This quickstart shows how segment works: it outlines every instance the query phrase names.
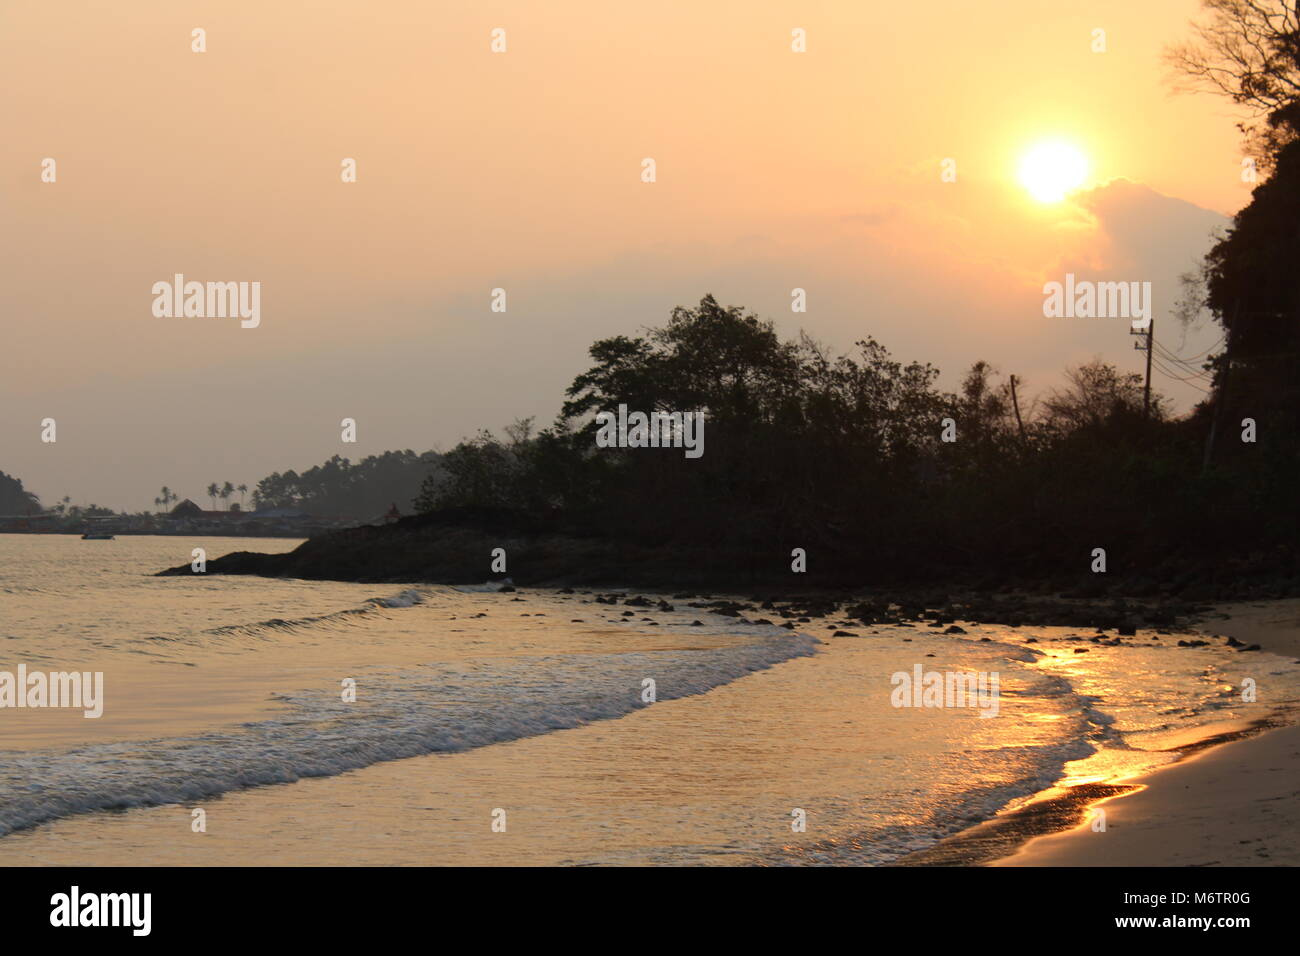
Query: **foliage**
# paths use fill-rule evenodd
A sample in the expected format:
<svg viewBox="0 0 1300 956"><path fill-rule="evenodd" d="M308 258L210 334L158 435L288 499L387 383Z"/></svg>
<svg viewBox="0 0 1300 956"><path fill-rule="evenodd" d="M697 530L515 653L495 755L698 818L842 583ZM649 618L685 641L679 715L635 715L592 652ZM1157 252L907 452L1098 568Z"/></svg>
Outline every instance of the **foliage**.
<svg viewBox="0 0 1300 956"><path fill-rule="evenodd" d="M440 469L441 455L431 451L417 454L408 449L364 458L356 463L336 455L325 462L299 474L295 471L277 472L260 480L253 492L253 501L256 508L287 508L325 517L346 516L366 521L383 514L395 503L400 511L409 511L426 477Z"/></svg>

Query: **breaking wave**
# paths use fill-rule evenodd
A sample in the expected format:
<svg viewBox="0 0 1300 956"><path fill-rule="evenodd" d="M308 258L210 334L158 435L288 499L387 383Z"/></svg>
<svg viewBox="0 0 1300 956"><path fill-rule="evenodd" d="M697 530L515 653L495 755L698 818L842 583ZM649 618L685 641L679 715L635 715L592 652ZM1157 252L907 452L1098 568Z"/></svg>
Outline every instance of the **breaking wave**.
<svg viewBox="0 0 1300 956"><path fill-rule="evenodd" d="M659 701L696 695L783 661L815 653L816 637L784 633L749 644L706 650L653 651L602 655L569 655L475 663L442 663L376 680L362 679L356 704L323 693L280 696L289 711L281 717L243 724L239 731L212 732L188 737L91 745L74 749L5 753L0 769L0 835L77 813L192 801L243 788L339 774L380 762L434 753L451 753L621 717L644 707L642 679L654 678Z"/></svg>

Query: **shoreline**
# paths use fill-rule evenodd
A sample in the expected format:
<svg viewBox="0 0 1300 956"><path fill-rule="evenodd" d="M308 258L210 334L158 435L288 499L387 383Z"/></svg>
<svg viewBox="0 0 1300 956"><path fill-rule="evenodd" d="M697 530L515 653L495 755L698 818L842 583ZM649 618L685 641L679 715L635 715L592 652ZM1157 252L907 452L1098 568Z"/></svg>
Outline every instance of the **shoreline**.
<svg viewBox="0 0 1300 956"><path fill-rule="evenodd" d="M940 819L939 842L896 859L876 856L877 865L911 866L980 865L1269 865L1300 860L1300 848L1274 838L1276 833L1298 833L1294 786L1300 764L1300 728L1289 726L1297 718L1284 707L1300 708L1300 693L1289 661L1300 655L1300 599L1250 601L1214 606L1142 601L1109 601L1097 596L1032 594L1008 589L965 597L957 593L877 590L871 597L810 587L799 596L760 598L751 590L708 594L659 592L625 587L606 593L549 587L550 595L528 594L533 588L493 584L460 589L456 601L483 591L483 610L512 634L521 628L539 631L526 646L551 649L555 641L537 637L558 625L570 641L574 629L564 625L570 606L584 625L581 651L602 651L618 643L616 624L658 627L662 613L675 612L679 624L687 624L696 616L720 623L729 635L750 625L771 625L803 633L821 633L820 641L842 650L896 642L900 652L924 634L957 635L953 650L977 643L1017 661L1015 648L1056 661L1078 661L1083 667L1047 668L1067 680L1087 710L1087 701L1112 700L1115 706L1106 716L1160 735L1132 752L1099 743L1094 756L1054 764L1019 788L1009 803L1007 795L985 803L978 812ZM302 813L302 793L339 795L339 843L365 821L352 812L375 797L399 794L391 824L401 829L424 827L423 814L434 812L419 795L431 770L445 766L475 767L481 783L489 779L514 786L511 755L528 751L540 763L571 770L614 758L621 752L609 742L620 739L630 749L646 746L646 736L635 731L671 717L672 710L690 711L695 718L657 737L660 754L678 754L683 726L699 728L701 720L714 719L719 729L709 741L698 741L700 766L715 767L714 740L723 738L739 714L769 720L774 711L754 704L755 699L790 710L780 724L800 723L818 742L825 740L825 728L839 726L837 720L809 721L809 707L829 685L800 678L799 673L822 668L820 681L844 677L842 652L838 663L799 663L772 669L766 676L702 693L688 705L654 711L654 715L537 739L528 737L504 744L502 750L441 753L438 760L381 761L347 773L297 780L283 791L275 787L223 792L219 799L226 808L239 806L246 833L263 831L269 822L282 824ZM1201 722L1219 715L1217 724L1202 723L1177 733L1161 731L1178 726L1182 717L1160 727L1164 717L1134 722L1124 716L1136 706L1152 714L1183 714L1182 710L1152 711L1153 702L1178 708L1177 692L1185 682L1191 690L1213 674L1236 674L1226 692L1245 674L1259 681L1259 702L1242 711L1233 705L1231 720L1213 704L1185 712ZM271 647L256 645L265 635L247 635L263 666L277 649L294 659L291 644L325 643L340 655L326 663L313 658L323 688L334 674L355 670L358 633L342 643L311 630L296 637L276 631ZM385 662L422 661L429 652L428 627L403 627L378 634L376 647L397 647L402 654ZM225 625L212 633L294 624L281 619L278 606L290 589L310 587L310 582L281 577L261 624ZM165 578L148 584L149 593L167 595L196 588L210 590L219 605L229 589L215 582L166 582ZM74 825L54 822L56 838L68 833L92 835L113 830L109 820L95 815ZM467 624L434 627L447 640L449 660L473 652L476 643L457 636ZM572 793L585 792L582 773L574 773L570 794L556 771L554 812L573 807ZM244 703L262 707L284 696L270 693L286 689L241 685ZM1063 617L1094 621L1094 631L1037 630ZM1105 806L1112 839L1106 840L1088 826L1092 812ZM300 678L280 665L268 679L296 693ZM864 795L861 776L842 779L831 793ZM521 609L514 602L535 599L556 603L544 613L509 613ZM910 753L916 742L903 736L887 747L885 760ZM557 863L573 862L561 844L546 847L545 857ZM217 687L221 675L205 657L198 675ZM755 764L742 762L730 767L731 779L744 780ZM982 752L991 753L1009 744L999 726L998 740L988 739ZM374 599L366 586L353 583L347 596ZM791 806L802 806L809 796L794 786L789 799ZM183 700L194 681L177 681L175 700ZM22 845L43 847L48 831L43 829ZM844 854L846 863L871 861L872 853ZM534 798L522 783L515 800L522 806ZM450 622L471 620L467 613L449 606ZM1284 673L1290 678L1272 695L1267 684ZM785 737L772 761L788 758ZM284 815L264 817L262 807L279 807ZM953 772L969 775L971 768L959 760ZM773 807L766 807L756 816L779 818ZM561 814L551 822L571 828L572 821ZM1168 658L1141 648L1163 648L1173 653ZM237 841L224 844L231 853L244 851ZM838 760L839 772L854 765L852 760ZM1128 677L1133 672L1146 675L1135 685ZM1116 680L1097 683L1097 675L1110 674ZM655 646L670 635L655 631ZM1231 839L1224 838L1225 820L1231 824ZM387 846L397 860L405 850ZM588 856L594 860L600 848L588 847ZM791 779L807 783L808 777L793 773ZM1210 659L1218 662L1214 672L1206 670ZM845 849L832 838L830 850ZM880 677L878 669L858 677ZM1202 852L1208 845L1219 851L1208 855ZM398 810L416 808L417 817ZM1158 626L1151 619L1155 614L1163 618ZM860 717L860 707L846 712ZM152 811L132 817L158 816ZM301 849L286 845L286 854ZM692 650L699 638L688 638ZM1105 661L1100 668L1087 662ZM753 697L755 689L768 695Z"/></svg>
<svg viewBox="0 0 1300 956"><path fill-rule="evenodd" d="M855 601L865 593L908 609L964 604L974 620L1005 624L1174 628L1229 601L1286 599L1300 596L1300 579L1281 561L1260 557L1236 562L1229 575L1214 561L1172 557L1154 566L1112 567L1109 573L1093 573L1087 562L1035 561L994 554L987 563L964 562L950 550L939 550L923 565L904 566L881 559L870 547L851 547L844 543L804 549L805 563L795 568L790 550L739 538L701 542L666 537L649 542L613 536L567 523L562 517L465 507L418 514L381 526L364 526L311 537L290 552L270 554L242 551L208 557L207 573L353 582L464 585L506 579L524 587L705 591L721 594ZM159 577L190 575L188 563L158 570ZM509 569L490 557L499 550L509 555Z"/></svg>
<svg viewBox="0 0 1300 956"><path fill-rule="evenodd" d="M1265 827L1251 821L1254 808L1248 790L1216 789L1220 767L1230 767L1245 780L1264 773L1283 780L1300 780L1300 750L1286 752L1286 744L1300 729L1289 726L1296 718L1277 712L1248 724L1202 726L1198 736L1161 751L1178 754L1171 762L1134 774L1049 788L997 816L889 865L1037 865L1060 866L1125 865L1191 865L1197 846L1215 845L1210 828L1224 815L1245 816L1245 825L1233 827L1235 851L1212 854L1194 865L1261 863L1238 849L1263 847L1274 826L1300 833L1300 808ZM744 611L796 619L845 617L841 626L888 624L943 626L958 621L1018 626L1090 626L1099 633L1092 639L1120 642L1142 628L1203 641L1300 659L1300 599L1276 594L1227 603L1206 594L1199 601L1184 594L1146 594L1123 598L1112 591L1099 591L1093 581L1062 590L1043 582L1036 588L940 588L921 585L869 589L811 585L798 596L788 593L752 602L716 600L717 591L739 596L745 585L718 581L714 594L673 594L672 598L705 598L694 605L746 617ZM261 565L254 555L241 554L216 569L242 573L337 573L333 555L319 554L303 565L290 553L277 568ZM1140 833L1123 855L1114 851L1122 841L1090 842L1082 837L1095 835L1088 823L1104 803L1111 828ZM1209 804L1186 816L1179 828L1163 824L1178 811L1179 789L1208 794ZM1277 851L1285 863L1300 864L1300 847L1286 844ZM649 595L668 582L639 582ZM1289 791L1260 798L1281 805ZM578 578L548 583L594 584Z"/></svg>
<svg viewBox="0 0 1300 956"><path fill-rule="evenodd" d="M1300 729L1294 710L1279 709L1272 716L1234 727L1202 728L1214 731L1169 749L1180 754L1174 761L1142 773L1050 788L1026 803L901 860L893 865L959 865L1089 867L1300 865ZM1220 605L1197 629L1203 635L1261 644L1263 651L1289 657L1300 656L1300 599ZM1104 830L1099 829L1098 809L1104 811Z"/></svg>
<svg viewBox="0 0 1300 956"><path fill-rule="evenodd" d="M1113 865L1144 866L1177 865L1169 861L1133 857L1120 864L1108 857L1116 841L1112 841L1103 848L1086 845L1086 838L1100 835L1092 829L1098 807L1106 806L1106 833L1115 826L1112 804L1157 788L1163 794L1162 774L1195 759L1199 756L1286 726L1273 716L1230 729L1198 728L1213 732L1160 752L1178 754L1172 762L1141 773L1117 775L1103 780L1053 786L1032 797L1029 801L891 864L895 866L1006 866L1029 865L1062 866ZM1075 851L1103 850L1108 858L1092 859L1090 853L1079 853L1088 859L1073 859ZM1078 835L1079 843L1052 843Z"/></svg>
<svg viewBox="0 0 1300 956"><path fill-rule="evenodd" d="M1083 821L1068 831L1033 838L1014 853L991 862L995 866L1089 867L1094 866L1293 866L1300 862L1300 812L1296 800L1296 772L1300 765L1300 725L1285 725L1217 740L1188 757L1136 779L1128 792L1092 801L1085 812ZM1089 818L1104 803L1106 831L1094 833Z"/></svg>

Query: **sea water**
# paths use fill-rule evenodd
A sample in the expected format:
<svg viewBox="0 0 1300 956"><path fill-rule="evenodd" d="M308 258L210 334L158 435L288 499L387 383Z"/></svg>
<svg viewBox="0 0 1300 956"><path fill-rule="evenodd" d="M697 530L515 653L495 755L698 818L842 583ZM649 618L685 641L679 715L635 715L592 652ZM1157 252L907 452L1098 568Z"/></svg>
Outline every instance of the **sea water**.
<svg viewBox="0 0 1300 956"><path fill-rule="evenodd" d="M667 595L673 611L598 602L592 593L425 584L378 585L207 575L155 578L157 569L188 563L190 551L289 550L296 541L123 536L103 543L65 536L0 535L0 670L103 672L101 717L61 708L0 709L0 863L203 864L886 864L1024 801L1081 766L1140 771L1168 759L1166 743L1194 728L1262 717L1300 698L1300 665L1268 654L1176 646L1176 637L1143 631L1119 648L1091 642L1087 630L967 625L960 636L924 626L847 626L833 616L786 627L773 610L726 617ZM997 707L898 706L898 674L996 675Z"/></svg>

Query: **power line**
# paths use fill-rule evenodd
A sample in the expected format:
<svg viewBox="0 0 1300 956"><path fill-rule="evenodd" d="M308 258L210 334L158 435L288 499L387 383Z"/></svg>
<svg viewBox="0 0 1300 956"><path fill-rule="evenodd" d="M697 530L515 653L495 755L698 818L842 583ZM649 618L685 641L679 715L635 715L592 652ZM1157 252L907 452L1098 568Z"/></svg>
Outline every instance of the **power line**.
<svg viewBox="0 0 1300 956"><path fill-rule="evenodd" d="M1178 380L1183 381L1195 380L1199 376L1191 375L1180 375L1179 371L1186 371L1175 368L1171 368L1161 357L1157 356L1155 360L1158 367L1167 375Z"/></svg>
<svg viewBox="0 0 1300 956"><path fill-rule="evenodd" d="M1195 376L1207 379L1212 378L1212 373L1192 364L1192 360L1183 359L1171 353L1157 342L1155 346L1158 355L1167 361L1186 371L1191 373Z"/></svg>
<svg viewBox="0 0 1300 956"><path fill-rule="evenodd" d="M1153 362L1158 370L1169 378L1179 382L1203 394L1210 395L1210 390L1202 387L1195 382L1195 379L1181 377L1171 370L1164 366L1159 359L1154 359Z"/></svg>
<svg viewBox="0 0 1300 956"><path fill-rule="evenodd" d="M1180 362L1195 362L1208 355L1212 352L1226 344L1226 335L1220 337L1219 341L1203 351L1194 355L1183 358L1167 350L1163 350L1168 354L1168 357Z"/></svg>
<svg viewBox="0 0 1300 956"><path fill-rule="evenodd" d="M1195 361L1207 356L1218 349L1226 346L1226 335L1220 338L1218 342L1196 355L1188 357L1187 361Z"/></svg>

